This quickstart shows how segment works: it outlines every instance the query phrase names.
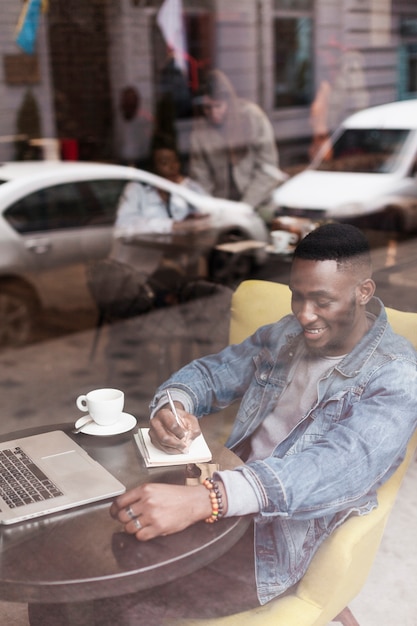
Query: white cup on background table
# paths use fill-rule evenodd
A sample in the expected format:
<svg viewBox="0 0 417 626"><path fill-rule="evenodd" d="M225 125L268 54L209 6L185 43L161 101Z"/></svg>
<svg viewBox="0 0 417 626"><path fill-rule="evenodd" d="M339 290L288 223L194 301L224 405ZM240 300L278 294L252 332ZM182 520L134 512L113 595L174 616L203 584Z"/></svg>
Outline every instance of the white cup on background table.
<svg viewBox="0 0 417 626"><path fill-rule="evenodd" d="M274 252L279 253L285 253L290 251L290 246L296 244L299 238L297 234L286 230L274 230L270 232L272 245Z"/></svg>

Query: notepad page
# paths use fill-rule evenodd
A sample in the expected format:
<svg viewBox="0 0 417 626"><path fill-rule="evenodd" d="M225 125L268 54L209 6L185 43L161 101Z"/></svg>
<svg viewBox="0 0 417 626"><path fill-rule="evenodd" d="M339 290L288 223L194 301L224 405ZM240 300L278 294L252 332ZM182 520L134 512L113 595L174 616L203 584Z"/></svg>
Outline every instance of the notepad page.
<svg viewBox="0 0 417 626"><path fill-rule="evenodd" d="M212 460L212 455L203 435L201 434L191 442L188 452L175 454L169 454L156 448L152 443L149 436L149 428L141 428L135 438L138 447L144 457L145 463L149 466L174 465L191 463L206 462Z"/></svg>

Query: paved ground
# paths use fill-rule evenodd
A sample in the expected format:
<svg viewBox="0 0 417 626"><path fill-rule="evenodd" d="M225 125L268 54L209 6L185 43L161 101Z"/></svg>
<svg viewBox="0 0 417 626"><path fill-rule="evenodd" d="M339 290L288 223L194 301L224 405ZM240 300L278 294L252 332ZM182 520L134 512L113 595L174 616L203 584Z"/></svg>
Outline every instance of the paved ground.
<svg viewBox="0 0 417 626"><path fill-rule="evenodd" d="M110 385L124 389L126 393L126 411L145 421L148 415L147 406L156 385L189 359L204 353L215 351L227 343L229 318L230 290L224 290L216 296L180 307L163 310L110 327L105 327L100 335L95 356L91 354L94 335L93 331L87 331L15 351L4 352L0 356L0 385L2 389L2 416L0 432L4 433L38 424L51 424L65 420L74 421L79 415L75 405L77 395L95 387ZM417 463L415 459L407 476L390 520L375 564L367 584L351 606L361 626L415 626L417 610L417 541L416 522L417 500ZM25 605L0 603L0 624L11 626L24 626L28 624ZM230 426L230 414L219 415L216 427L219 437L225 437Z"/></svg>

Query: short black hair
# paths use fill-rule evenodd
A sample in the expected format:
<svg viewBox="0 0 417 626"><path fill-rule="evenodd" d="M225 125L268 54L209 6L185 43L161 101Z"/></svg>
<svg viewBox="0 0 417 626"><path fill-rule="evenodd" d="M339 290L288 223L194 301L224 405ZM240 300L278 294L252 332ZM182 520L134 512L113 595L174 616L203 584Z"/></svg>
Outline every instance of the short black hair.
<svg viewBox="0 0 417 626"><path fill-rule="evenodd" d="M179 153L175 136L166 133L158 132L153 136L152 143L152 152L155 152L156 150L165 149L175 152L178 157Z"/></svg>
<svg viewBox="0 0 417 626"><path fill-rule="evenodd" d="M294 258L318 261L335 260L340 268L343 265L356 265L367 266L371 271L371 259L369 243L366 237L361 230L351 224L335 223L324 224L311 232L299 242L294 252Z"/></svg>

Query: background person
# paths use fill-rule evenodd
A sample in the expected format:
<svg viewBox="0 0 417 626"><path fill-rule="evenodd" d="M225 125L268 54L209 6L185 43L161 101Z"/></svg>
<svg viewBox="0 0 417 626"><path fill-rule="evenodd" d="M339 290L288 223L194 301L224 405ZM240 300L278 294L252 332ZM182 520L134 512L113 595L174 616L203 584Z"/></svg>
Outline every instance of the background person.
<svg viewBox="0 0 417 626"><path fill-rule="evenodd" d="M111 258L134 267L149 276L148 283L155 292L158 303L174 303L177 293L189 279L186 272L191 271L198 262L199 252L197 247L191 247L185 254L183 249L181 254L168 253L160 248L152 248L152 240L147 248L126 243L125 239L140 235L159 235L197 233L207 227L206 219L178 195L169 193L152 185L138 182L130 182L126 186L120 199L114 229L114 237ZM205 194L201 186L190 178L181 173L180 159L173 140L167 137L156 136L152 151L152 169L158 175L177 184L182 185L198 193Z"/></svg>
<svg viewBox="0 0 417 626"><path fill-rule="evenodd" d="M195 119L190 141L190 175L203 186L205 190L213 196L246 202L258 210L269 220L269 204L272 191L285 179L285 175L278 167L278 155L273 128L267 117L258 105L239 98L228 78L220 70L214 70L208 74L201 100L204 117Z"/></svg>
<svg viewBox="0 0 417 626"><path fill-rule="evenodd" d="M154 123L152 115L142 108L142 101L140 92L134 86L125 86L120 93L119 108L119 115L117 122L116 150L118 158L120 164L125 165L132 166L143 169L149 169L149 163Z"/></svg>

